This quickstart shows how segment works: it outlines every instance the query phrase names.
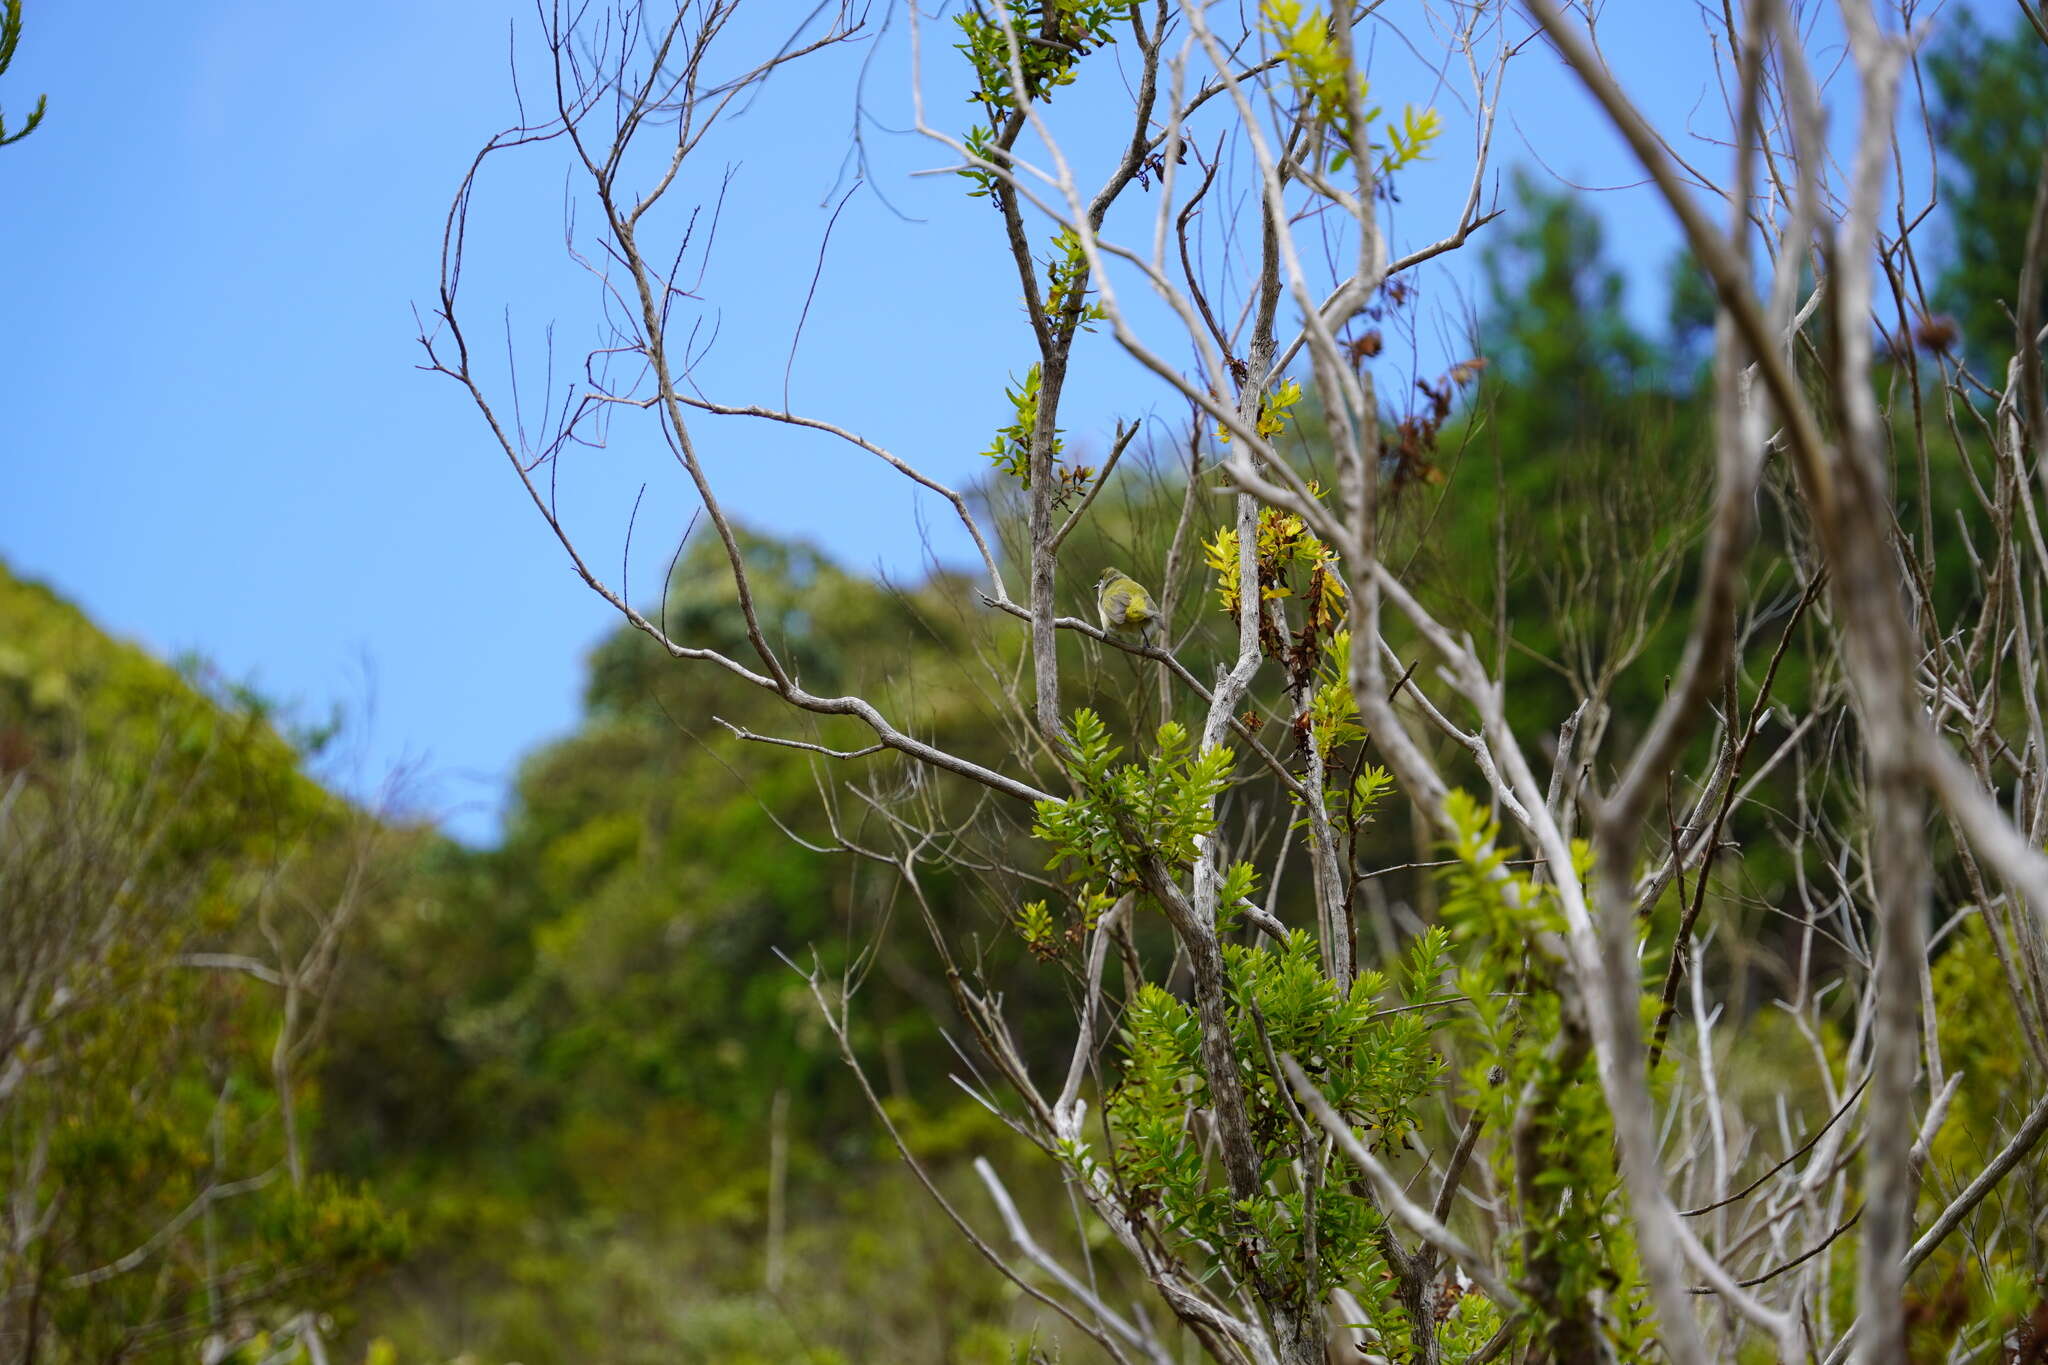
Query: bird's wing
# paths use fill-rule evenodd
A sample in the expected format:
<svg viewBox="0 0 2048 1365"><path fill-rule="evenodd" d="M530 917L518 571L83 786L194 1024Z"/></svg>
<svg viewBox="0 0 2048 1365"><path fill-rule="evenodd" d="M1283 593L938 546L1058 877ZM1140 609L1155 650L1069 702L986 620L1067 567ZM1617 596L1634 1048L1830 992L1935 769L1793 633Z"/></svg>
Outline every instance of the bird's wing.
<svg viewBox="0 0 2048 1365"><path fill-rule="evenodd" d="M1101 603L1103 613L1112 626L1121 626L1128 623L1130 619L1127 613L1131 604L1131 594L1128 584L1121 584L1110 587L1105 593Z"/></svg>

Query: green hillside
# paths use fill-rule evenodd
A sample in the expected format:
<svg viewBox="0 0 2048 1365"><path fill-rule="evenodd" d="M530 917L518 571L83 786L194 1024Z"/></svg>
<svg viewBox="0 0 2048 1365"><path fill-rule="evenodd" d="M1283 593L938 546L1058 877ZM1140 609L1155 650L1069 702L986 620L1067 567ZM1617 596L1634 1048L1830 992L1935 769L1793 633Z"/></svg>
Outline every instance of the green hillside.
<svg viewBox="0 0 2048 1365"><path fill-rule="evenodd" d="M9 1003L0 1031L0 1182L14 1202L4 1281L20 1288L0 1304L0 1334L28 1360L184 1359L203 1338L259 1340L345 1298L357 1284L397 1262L406 1248L405 1219L311 1159L321 1106L314 1041L320 1002L353 921L376 912L402 881L416 834L385 828L319 788L253 698L210 687L101 632L54 592L0 570L0 997Z"/></svg>

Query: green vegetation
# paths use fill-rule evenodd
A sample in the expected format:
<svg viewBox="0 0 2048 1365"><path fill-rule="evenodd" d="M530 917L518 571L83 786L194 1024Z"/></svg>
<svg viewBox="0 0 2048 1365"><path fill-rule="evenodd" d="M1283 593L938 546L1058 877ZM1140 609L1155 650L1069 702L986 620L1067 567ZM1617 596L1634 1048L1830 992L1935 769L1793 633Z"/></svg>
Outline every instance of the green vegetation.
<svg viewBox="0 0 2048 1365"><path fill-rule="evenodd" d="M674 666L640 634L623 629L591 656L584 726L527 761L501 846L475 852L396 830L327 1000L318 1048L291 1079L316 1158L302 1186L285 1177L271 1047L279 1027L277 990L247 972L166 965L241 949L268 961L263 907L331 895L371 824L307 782L257 697L193 683L102 636L46 591L8 578L0 616L11 822L8 875L39 934L91 904L121 906L95 1001L47 1031L35 1055L78 1059L64 1080L24 1086L5 1111L16 1134L49 1133L38 1192L57 1215L34 1249L46 1359L177 1356L192 1337L335 1305L357 1351L382 1338L401 1360L1008 1361L1024 1341L1061 1339L981 1263L963 1257L883 1142L800 979L776 951L886 977L858 1015L857 1049L887 1074L889 1112L957 1197L970 1197L963 1160L1019 1141L945 1079L962 1065L939 1034L946 979L887 872L791 842L832 846L810 757L733 738L777 723L758 688ZM1442 923L1337 995L1305 934L1271 946L1238 927L1227 950L1234 1042L1272 1202L1235 1207L1180 1120L1202 1097L1198 1026L1187 1003L1149 983L1129 1003L1108 1108L1116 1180L1152 1200L1185 1246L1221 1248L1234 1273L1290 1274L1312 1200L1315 1251L1301 1292L1349 1280L1381 1289L1360 1306L1390 1340L1410 1332L1370 1205L1341 1185L1287 1187L1294 1150L1273 1057L1294 1055L1391 1160L1446 1084L1513 1142L1491 1158L1527 1221L1518 1252L1528 1277L1549 1287L1541 1312L1561 1331L1597 1299L1610 1342L1642 1333L1632 1247L1620 1227L1604 1109L1585 1048L1572 1049L1551 970L1524 947L1556 912L1474 806L1440 892ZM1440 599L1495 620L1486 564L1505 506L1551 509L1521 522L1516 553L1566 563L1589 524L1646 548L1685 532L1683 431L1697 400L1648 382L1671 357L1628 326L1584 211L1523 186L1524 209L1492 258L1498 347L1476 403L1445 432L1446 482L1402 493L1393 507ZM1073 719L1075 797L1038 812L1065 890L1006 915L955 874L927 880L930 914L988 926L978 976L1003 973L1023 1020L1063 1017L1076 947L1116 897L1140 888L1140 852L1190 859L1218 790L1260 784L1168 720L1142 763L1117 763L1133 718L1114 687ZM803 547L748 540L760 609L814 688L919 697L968 751L992 717L970 670L965 593L944 576L906 593L853 578ZM1505 602L1516 703L1599 683L1614 653L1670 656L1677 638L1649 602L1631 639L1613 641L1613 599L1523 577ZM1959 1002L1945 1032L1955 1053L2010 1067L1997 1023L1967 1024L2000 998L1981 934L1944 956L1936 989ZM738 618L707 542L679 563L664 612L677 635L735 648ZM1268 513L1257 553L1266 590L1323 602L1323 555L1295 518ZM1333 800L1376 863L1407 862L1406 820L1375 825L1392 791L1370 767ZM1178 491L1121 486L1087 555L1156 535ZM1238 559L1227 527L1209 553L1215 588L1181 613L1209 623L1185 657L1220 650ZM1500 1322L1475 1298L1436 1325L1444 1346L1476 1348ZM1326 761L1357 745L1356 712L1333 702L1311 731ZM1981 1094L1947 1145L1997 1131L1998 1107ZM1234 1260L1238 1219L1262 1229L1270 1266ZM179 1226L202 1190L266 1179ZM1237 865L1225 903L1263 895L1249 864ZM69 1283L141 1247L135 1267L86 1286ZM883 676L866 643L913 640ZM1522 1143L1546 1160L1537 1185L1517 1185ZM807 741L852 746L853 727L820 722ZM1589 580L1619 548L1579 544ZM848 843L873 818L838 803ZM127 904L109 888L137 877L153 894ZM1657 518L1615 514L1643 505L1672 490ZM1542 650L1587 662L1558 671L1536 660Z"/></svg>
<svg viewBox="0 0 2048 1365"><path fill-rule="evenodd" d="M1935 302L1960 324L1963 347L1972 357L2002 369L2013 350L2013 319L2021 308L2014 288L2023 262L2048 140L2048 48L2024 17L2015 15L2005 35L1989 33L1971 11L1960 11L1928 63L1937 109L1935 130L1942 146L1941 189L1954 242L1952 255L1940 278ZM2041 279L2036 318L2048 318L2048 278Z"/></svg>
<svg viewBox="0 0 2048 1365"><path fill-rule="evenodd" d="M0 1186L9 1191L1 1265L0 1338L24 1360L189 1359L198 1339L229 1340L233 1323L260 1322L290 1338L314 1312L345 1301L357 1284L399 1262L408 1247L405 1219L357 1183L309 1168L304 1147L321 1123L323 1090L307 1049L312 1002L349 918L383 914L405 879L416 835L373 827L302 775L297 754L245 692L202 688L133 648L109 640L45 588L0 573L0 975L7 1020L0 1027Z"/></svg>
<svg viewBox="0 0 2048 1365"><path fill-rule="evenodd" d="M966 1247L933 1191L992 1242L999 1215L975 1159L1050 1155L1004 1168L1039 1237L1118 1306L1146 1292L1131 1243L1306 1319L1338 1300L1383 1359L1469 1361L1497 1342L1526 1359L1656 1361L1662 1353L1584 999L1568 979L1569 912L1539 850L1515 847L1475 746L1418 723L1413 738L1453 780L1439 840L1374 753L1352 686L1351 603L1339 554L1310 528L1314 504L1219 524L1199 500L1215 469L1164 448L1134 453L1064 545L1063 565L1183 563L1160 594L1176 659L1206 684L1232 663L1246 605L1264 669L1231 736L1211 744L1138 660L1070 631L1069 729L1053 743L1006 682L1028 669L1020 623L981 608L976 583L942 568L911 587L854 577L809 546L740 535L758 621L808 690L861 695L968 761L1009 764L1055 796L1007 811L940 784L845 715L793 716L770 692L716 668L689 668L624 626L592 652L579 728L527 758L500 843L472 850L335 798L306 775L330 729L295 730L261 697L107 639L53 593L0 572L0 1350L52 1363L186 1360L418 1362L958 1363L1093 1359L1087 1335ZM1488 239L1480 350L1387 413L1379 551L1429 609L1497 663L1507 721L1603 714L1629 743L1680 672L1711 466L1699 272L1676 261L1669 336L1634 327L1591 212L1518 176L1511 215ZM1717 1056L1731 1114L1773 1108L1786 1134L1824 1134L1851 1080L1858 1022L1846 1000L1777 1012L1788 959L1845 970L1869 950L1853 910L1801 915L1812 880L1865 874L1815 857L1806 826L1838 830L1863 859L1871 818L1842 767L1841 717L1794 735L1695 863L1611 931L1643 964L1618 990L1651 1039L1656 1087ZM1921 1227L2009 1140L2028 1095L2025 1002L1999 921L1979 912L1949 925L1928 985L1941 1056L1969 1078L1921 1153ZM2022 140L2044 106L2037 52L1965 28L1933 70L1969 206L1947 288L1974 347L2011 329L1995 312L2032 191L1992 149ZM1771 469L1721 729L1683 750L1693 768L1840 684L1787 474ZM1940 1359L2037 1311L2048 1178L2037 1158L1909 1283L1916 1358ZM1094 483L1051 423L1071 345L1100 320L1080 237L1064 231L1029 290L1041 357L1010 390L981 497L1013 527L1028 496L1066 509ZM1019 136L1016 87L1049 98L1134 6L1015 3L958 17L987 124L966 141L995 163ZM1905 536L1927 556L1929 600L1962 611L1983 587L1945 530L1985 527L1975 435L1942 454L1902 417L1892 433ZM1437 125L1412 110L1374 141L1343 104L1345 59L1324 13L1275 0L1260 11L1332 173L1360 146L1388 173L1427 151ZM1439 1175L1417 1151L1457 1152L1438 1216L1498 1265L1508 1294L1468 1290L1302 1115L1296 1065L1357 1143L1424 1201ZM749 647L722 545L700 537L647 611L676 640L741 658ZM1010 1104L986 1067L1058 1079L1100 1004L1104 1043L1066 1096L1095 1106L1062 1131ZM1250 428L1322 471L1330 420L1297 378L1266 390ZM1705 974L1695 923L1739 941L1710 968L1732 1029L1704 1029L1676 997ZM1174 924L1180 882L1214 878L1213 962ZM1854 1314L1853 1242L1811 1251L1830 1312ZM1945 907L1983 901L1953 838L1935 856ZM895 841L904 809L970 852L928 857ZM1328 878L1360 942L1306 931ZM1721 1153L1720 1189L1762 1171L1774 1152ZM1245 809L1279 813L1260 836L1210 852ZM1219 1151L1216 1113L1241 1106L1250 1150ZM1390 616L1382 626L1401 664L1426 655L1417 631ZM1554 857L1590 883L1588 845L1563 838ZM1019 212L997 176L971 165L974 192ZM1377 330L1352 341L1361 371L1383 346ZM1672 844L1688 799L1664 794ZM1193 1314L1176 1346L1208 1346Z"/></svg>
<svg viewBox="0 0 2048 1365"><path fill-rule="evenodd" d="M4 10L0 10L0 75L4 75L16 55L23 28L22 0L5 0ZM19 141L37 128L43 120L47 107L47 95L39 95L33 108L20 127L10 134L7 130L4 117L0 117L0 148Z"/></svg>

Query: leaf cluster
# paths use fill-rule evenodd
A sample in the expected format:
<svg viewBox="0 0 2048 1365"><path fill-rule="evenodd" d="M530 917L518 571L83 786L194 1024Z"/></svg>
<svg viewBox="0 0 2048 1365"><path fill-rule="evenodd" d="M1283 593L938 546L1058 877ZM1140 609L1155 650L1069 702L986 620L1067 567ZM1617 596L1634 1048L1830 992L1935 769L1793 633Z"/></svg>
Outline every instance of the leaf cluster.
<svg viewBox="0 0 2048 1365"><path fill-rule="evenodd" d="M1311 531L1299 514L1262 506L1257 518L1254 547L1258 587L1257 633L1262 653L1286 666L1290 691L1305 692L1321 678L1326 729L1334 725L1345 704L1339 698L1349 687L1342 675L1329 672L1329 646L1347 612L1347 595L1338 554ZM1214 573L1220 606L1234 618L1240 614L1242 598L1240 545L1238 529L1226 525L1202 545L1205 563ZM1280 604L1290 600L1302 603L1299 626L1291 622Z"/></svg>
<svg viewBox="0 0 2048 1365"><path fill-rule="evenodd" d="M1079 62L1093 50L1114 41L1111 26L1128 15L1138 0L1006 0L1003 18L992 18L979 3L954 17L964 39L955 47L968 58L977 82L968 99L980 103L993 123L1020 108L1012 64L1014 33L1016 66L1022 73L1024 99L1035 101L1048 100L1054 91L1073 82Z"/></svg>
<svg viewBox="0 0 2048 1365"><path fill-rule="evenodd" d="M1417 982L1426 993L1441 973L1446 941L1437 933L1417 942L1406 975L1408 989L1394 994L1386 977L1368 972L1345 990L1326 976L1313 937L1297 930L1277 947L1232 945L1226 949L1229 1033L1259 1157L1261 1194L1235 1201L1204 1157L1198 1117L1209 1103L1200 1024L1192 1007L1156 985L1144 986L1124 1016L1122 1077L1109 1102L1116 1176L1138 1210L1155 1209L1189 1256L1199 1261L1217 1254L1239 1275L1258 1275L1301 1292L1348 1283L1387 1340L1405 1333L1382 1255L1383 1216L1357 1184L1336 1168L1325 1169L1325 1143L1305 1132L1283 1078L1274 1073L1270 1059L1283 1054L1295 1057L1337 1109L1382 1151L1404 1148L1418 1121L1418 1105L1440 1082L1445 1064L1432 1045L1432 1027L1420 1011L1378 1009L1387 996L1412 1003Z"/></svg>
<svg viewBox="0 0 2048 1365"><path fill-rule="evenodd" d="M1313 533L1298 514L1270 507L1261 507L1256 528L1255 551L1261 603L1295 599L1304 602L1308 625L1327 633L1344 615L1346 594L1336 552ZM1235 618L1241 606L1241 569L1237 528L1225 526L1203 543L1204 561L1216 576L1215 584L1220 608ZM1270 657L1279 657L1277 648L1268 650Z"/></svg>
<svg viewBox="0 0 2048 1365"><path fill-rule="evenodd" d="M1333 32L1330 19L1321 7L1305 8L1300 0L1265 0L1260 9L1264 24L1285 63L1305 116L1323 137L1322 150L1330 170L1341 170L1349 161L1356 123L1351 109L1353 72ZM1406 106L1399 121L1387 120L1383 126L1384 140L1372 145L1378 157L1378 169L1383 175L1424 158L1441 131L1441 119L1434 110ZM1368 128L1382 118L1381 108L1366 104L1369 86L1360 78L1356 93L1363 122Z"/></svg>
<svg viewBox="0 0 2048 1365"><path fill-rule="evenodd" d="M1107 317L1106 307L1099 302L1084 303L1087 291L1088 263L1080 236L1070 227L1063 227L1053 240L1054 254L1046 261L1047 281L1044 298L1045 312L1061 327L1071 326L1090 331ZM1066 315L1071 307L1075 315L1070 325Z"/></svg>
<svg viewBox="0 0 2048 1365"><path fill-rule="evenodd" d="M1163 723L1154 734L1154 753L1143 762L1117 765L1123 749L1110 741L1108 729L1098 713L1085 707L1074 712L1066 767L1075 793L1065 800L1049 799L1037 803L1032 835L1053 849L1047 868L1064 868L1067 881L1083 883L1090 894L1110 896L1143 889L1145 861L1157 857L1173 872L1192 865L1200 854L1198 841L1215 829L1215 799L1230 781L1236 756L1220 745L1198 752L1187 729L1176 722Z"/></svg>

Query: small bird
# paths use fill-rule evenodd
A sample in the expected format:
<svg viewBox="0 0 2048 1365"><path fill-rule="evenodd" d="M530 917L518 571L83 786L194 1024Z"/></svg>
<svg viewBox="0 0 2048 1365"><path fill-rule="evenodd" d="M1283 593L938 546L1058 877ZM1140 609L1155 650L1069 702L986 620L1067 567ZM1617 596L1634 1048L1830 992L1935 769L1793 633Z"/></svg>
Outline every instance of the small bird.
<svg viewBox="0 0 2048 1365"><path fill-rule="evenodd" d="M1155 644L1160 625L1157 609L1152 597L1142 585L1115 567L1105 567L1097 583L1098 608L1102 625L1107 632L1127 636L1136 634L1148 645Z"/></svg>

